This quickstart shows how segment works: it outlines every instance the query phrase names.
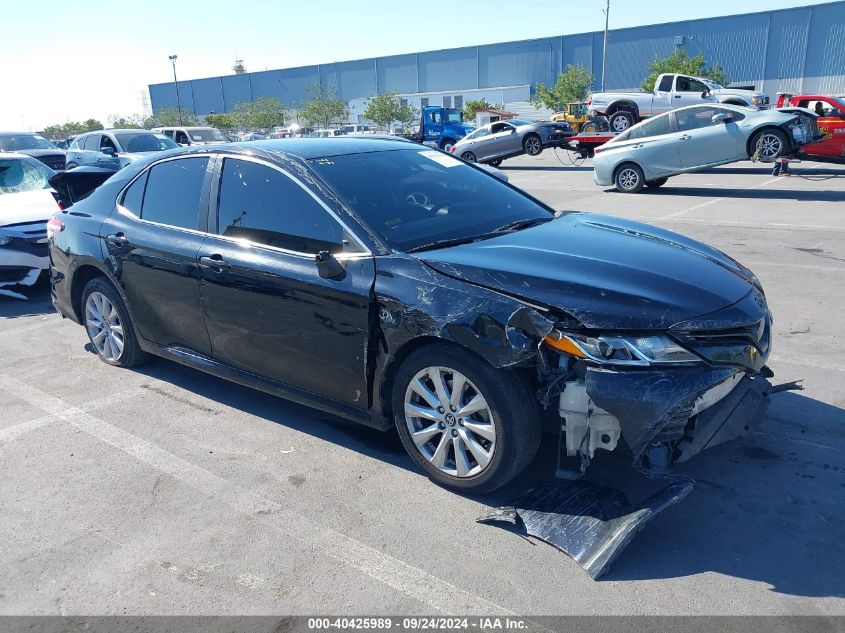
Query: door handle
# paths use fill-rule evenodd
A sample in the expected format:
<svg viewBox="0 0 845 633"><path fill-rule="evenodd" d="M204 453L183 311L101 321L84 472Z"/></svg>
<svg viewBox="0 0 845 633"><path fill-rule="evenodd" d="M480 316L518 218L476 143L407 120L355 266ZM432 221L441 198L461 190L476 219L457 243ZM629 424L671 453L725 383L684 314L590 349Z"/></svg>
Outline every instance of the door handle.
<svg viewBox="0 0 845 633"><path fill-rule="evenodd" d="M680 140L688 140L692 138L690 135L686 134L685 134L681 136L680 135Z"/></svg>
<svg viewBox="0 0 845 633"><path fill-rule="evenodd" d="M199 258L200 264L211 268L218 272L231 269L232 265L224 260L221 255L217 254L210 256L203 256Z"/></svg>
<svg viewBox="0 0 845 633"><path fill-rule="evenodd" d="M679 99L681 98L681 95L674 95L674 98Z"/></svg>
<svg viewBox="0 0 845 633"><path fill-rule="evenodd" d="M107 238L108 243L116 247L121 247L126 245L129 241L127 237L121 232L107 235L106 240Z"/></svg>

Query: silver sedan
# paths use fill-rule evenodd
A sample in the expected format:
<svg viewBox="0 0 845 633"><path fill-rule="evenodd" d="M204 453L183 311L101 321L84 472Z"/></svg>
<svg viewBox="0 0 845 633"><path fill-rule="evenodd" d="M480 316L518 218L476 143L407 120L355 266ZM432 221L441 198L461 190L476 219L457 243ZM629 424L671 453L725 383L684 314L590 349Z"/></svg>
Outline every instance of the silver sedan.
<svg viewBox="0 0 845 633"><path fill-rule="evenodd" d="M652 118L632 127L596 149L594 159L594 181L601 186L614 185L619 192L636 193L645 187L660 187L672 176L750 158L770 163L783 156L790 156L802 145L813 142L820 136L815 114L802 108L787 108L776 110L760 110L724 104L684 107Z"/></svg>
<svg viewBox="0 0 845 633"><path fill-rule="evenodd" d="M450 152L469 162L482 162L498 166L504 159L524 154L535 156L541 153L544 148L556 145L572 134L571 126L565 122L536 122L518 119L511 119L504 121L499 121L480 127L453 145Z"/></svg>

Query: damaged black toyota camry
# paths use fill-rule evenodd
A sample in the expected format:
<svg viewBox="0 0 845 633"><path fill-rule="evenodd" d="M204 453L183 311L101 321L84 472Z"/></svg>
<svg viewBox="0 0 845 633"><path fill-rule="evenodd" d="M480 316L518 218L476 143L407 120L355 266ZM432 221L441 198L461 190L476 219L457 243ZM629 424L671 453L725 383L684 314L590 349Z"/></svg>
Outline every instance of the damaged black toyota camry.
<svg viewBox="0 0 845 633"><path fill-rule="evenodd" d="M50 221L52 298L58 312L84 326L99 357L113 366L134 367L153 354L386 431L395 425L412 460L436 482L465 491L490 491L513 479L535 457L544 427L553 429L562 455L561 468L577 478L600 451L627 451L635 468L662 472L700 451L746 432L761 419L769 398L771 317L761 285L750 270L716 249L661 229L609 216L555 210L473 165L419 145L385 139L341 138L268 141L166 151L125 168Z"/></svg>

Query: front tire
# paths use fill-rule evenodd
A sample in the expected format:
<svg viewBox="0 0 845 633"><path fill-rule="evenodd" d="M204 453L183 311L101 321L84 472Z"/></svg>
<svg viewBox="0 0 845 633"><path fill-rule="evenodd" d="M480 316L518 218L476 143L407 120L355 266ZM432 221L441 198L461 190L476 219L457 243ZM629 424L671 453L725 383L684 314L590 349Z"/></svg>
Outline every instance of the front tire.
<svg viewBox="0 0 845 633"><path fill-rule="evenodd" d="M535 134L528 134L523 140L523 149L526 154L530 156L538 156L542 151L542 142L539 136Z"/></svg>
<svg viewBox="0 0 845 633"><path fill-rule="evenodd" d="M759 131L755 134L751 142L750 153L752 156L759 151L758 160L765 162L773 162L788 151L788 143L786 135L782 131L772 128Z"/></svg>
<svg viewBox="0 0 845 633"><path fill-rule="evenodd" d="M462 348L444 344L435 344L412 352L399 368L393 385L392 402L395 422L401 441L413 461L435 482L447 487L471 493L489 492L502 486L519 474L535 456L539 443L541 427L533 396L518 375L497 369Z"/></svg>
<svg viewBox="0 0 845 633"><path fill-rule="evenodd" d="M455 139L447 138L441 142L441 149L447 153L451 152L452 147L455 143Z"/></svg>
<svg viewBox="0 0 845 633"><path fill-rule="evenodd" d="M87 283L82 294L82 320L90 341L95 351L102 361L111 365L128 368L137 366L148 360L148 356L140 347L127 309L122 299L111 283L105 277L96 277Z"/></svg>
<svg viewBox="0 0 845 633"><path fill-rule="evenodd" d="M634 163L626 163L618 167L614 175L614 185L618 192L625 193L639 193L643 188L645 184L645 178L642 169Z"/></svg>
<svg viewBox="0 0 845 633"><path fill-rule="evenodd" d="M636 123L634 115L630 111L624 110L619 110L609 117L609 124L610 130L616 133L620 133L628 129Z"/></svg>

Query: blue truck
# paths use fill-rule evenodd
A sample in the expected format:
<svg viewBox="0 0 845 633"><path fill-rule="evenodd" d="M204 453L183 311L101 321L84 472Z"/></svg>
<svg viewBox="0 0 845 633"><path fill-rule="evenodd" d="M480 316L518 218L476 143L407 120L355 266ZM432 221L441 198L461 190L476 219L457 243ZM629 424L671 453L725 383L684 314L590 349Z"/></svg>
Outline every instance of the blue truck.
<svg viewBox="0 0 845 633"><path fill-rule="evenodd" d="M420 128L419 133L406 137L412 140L436 147L445 151L450 151L453 144L474 130L475 128L463 122L463 115L460 109L431 106L422 107Z"/></svg>

